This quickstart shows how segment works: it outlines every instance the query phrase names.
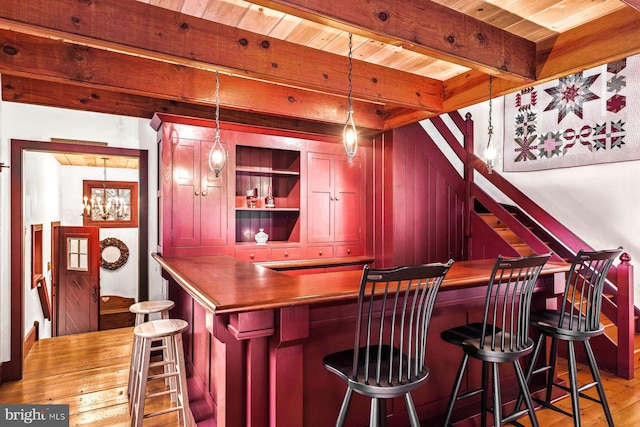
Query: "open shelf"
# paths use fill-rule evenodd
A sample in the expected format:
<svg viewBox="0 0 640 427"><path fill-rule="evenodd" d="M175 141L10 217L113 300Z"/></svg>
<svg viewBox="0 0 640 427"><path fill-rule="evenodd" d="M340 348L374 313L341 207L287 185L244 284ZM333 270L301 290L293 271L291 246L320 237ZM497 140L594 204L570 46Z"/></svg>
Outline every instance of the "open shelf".
<svg viewBox="0 0 640 427"><path fill-rule="evenodd" d="M300 239L299 223L300 219L300 151L236 145L236 166L235 170L236 190L235 210L236 224L236 236L235 240L237 244L246 244L255 243L255 235L261 227L269 236L269 243L286 242L298 243ZM247 191L257 191L257 198L255 207L249 207L247 201ZM265 207L265 199L270 189L274 200L274 207Z"/></svg>

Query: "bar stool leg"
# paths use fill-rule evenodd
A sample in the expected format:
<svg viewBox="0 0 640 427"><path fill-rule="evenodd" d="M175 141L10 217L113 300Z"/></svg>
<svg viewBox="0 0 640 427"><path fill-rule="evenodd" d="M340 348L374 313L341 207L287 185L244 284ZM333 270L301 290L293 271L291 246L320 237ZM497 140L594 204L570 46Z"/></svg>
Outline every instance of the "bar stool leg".
<svg viewBox="0 0 640 427"><path fill-rule="evenodd" d="M180 420L185 426L191 425L191 414L189 404L187 384L186 378L187 378L184 359L182 334L177 334L172 339L174 347L173 348L173 353L176 358L175 368L177 375L177 382L175 378L176 386L176 399L178 404L182 407Z"/></svg>
<svg viewBox="0 0 640 427"><path fill-rule="evenodd" d="M134 335L133 350L132 348L128 384L127 388L129 403L129 411L131 415L133 412L133 407L132 403L134 400L135 390L137 379L137 373L140 369L139 367L141 356L142 344L140 338Z"/></svg>
<svg viewBox="0 0 640 427"><path fill-rule="evenodd" d="M446 412L445 418L443 423L443 427L449 427L453 410L459 391L462 381L463 377L465 373L469 358L469 356L465 353L461 361L454 385L452 390Z"/></svg>
<svg viewBox="0 0 640 427"><path fill-rule="evenodd" d="M609 427L613 427L614 424L611 412L606 398L604 389L602 383L601 377L598 369L596 360L589 342L588 340L583 342L585 351L588 357L589 365L590 370L593 378L596 383L596 388L600 398L600 402L603 408L607 422Z"/></svg>
<svg viewBox="0 0 640 427"><path fill-rule="evenodd" d="M131 422L131 426L134 427L142 426L144 417L145 400L147 379L151 349L151 340L143 339L141 345L140 358L138 362L137 378L134 384Z"/></svg>

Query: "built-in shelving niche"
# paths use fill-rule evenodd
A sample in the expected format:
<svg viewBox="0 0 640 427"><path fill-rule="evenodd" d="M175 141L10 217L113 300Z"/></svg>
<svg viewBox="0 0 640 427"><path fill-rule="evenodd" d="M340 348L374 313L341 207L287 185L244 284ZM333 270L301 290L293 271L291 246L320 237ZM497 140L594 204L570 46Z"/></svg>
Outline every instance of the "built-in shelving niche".
<svg viewBox="0 0 640 427"><path fill-rule="evenodd" d="M236 201L235 205L236 223L236 243L255 243L255 235L261 227L269 236L268 244L275 244L285 242L300 242L300 155L298 151L236 145ZM247 200L247 191L256 189L258 194L255 207L248 207ZM271 187L275 207L265 207L265 199Z"/></svg>

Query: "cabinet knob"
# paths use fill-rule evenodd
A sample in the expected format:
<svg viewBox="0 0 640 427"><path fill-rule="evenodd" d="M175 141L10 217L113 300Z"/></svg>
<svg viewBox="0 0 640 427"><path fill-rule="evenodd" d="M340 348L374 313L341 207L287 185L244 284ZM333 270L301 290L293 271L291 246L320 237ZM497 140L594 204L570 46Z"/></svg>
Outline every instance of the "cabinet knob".
<svg viewBox="0 0 640 427"><path fill-rule="evenodd" d="M286 257L288 257L288 252L285 252L284 255Z"/></svg>
<svg viewBox="0 0 640 427"><path fill-rule="evenodd" d="M204 198L207 194L207 192L205 191L204 192L203 190L202 195Z"/></svg>
<svg viewBox="0 0 640 427"><path fill-rule="evenodd" d="M319 252L319 255L322 255L323 253L323 252L321 249Z"/></svg>
<svg viewBox="0 0 640 427"><path fill-rule="evenodd" d="M351 250L349 249L347 249L347 254L350 254L351 252Z"/></svg>
<svg viewBox="0 0 640 427"><path fill-rule="evenodd" d="M200 192L199 191L195 191L195 196L199 196Z"/></svg>
<svg viewBox="0 0 640 427"><path fill-rule="evenodd" d="M339 201L340 199L340 198L336 196L334 199L336 200L334 201Z"/></svg>
<svg viewBox="0 0 640 427"><path fill-rule="evenodd" d="M254 259L255 257L255 256L252 252L250 255L250 259Z"/></svg>

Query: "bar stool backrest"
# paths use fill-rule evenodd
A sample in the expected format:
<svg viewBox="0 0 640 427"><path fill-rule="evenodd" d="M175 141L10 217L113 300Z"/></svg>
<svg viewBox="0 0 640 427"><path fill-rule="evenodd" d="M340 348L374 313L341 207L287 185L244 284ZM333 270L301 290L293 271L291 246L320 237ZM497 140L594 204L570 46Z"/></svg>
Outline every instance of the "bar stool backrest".
<svg viewBox="0 0 640 427"><path fill-rule="evenodd" d="M518 352L534 345L529 339L529 325L531 300L538 276L544 265L552 254L547 254L516 258L506 258L499 256L494 266L488 286L485 302L480 349L487 349L491 351L510 352Z"/></svg>
<svg viewBox="0 0 640 427"><path fill-rule="evenodd" d="M371 269L365 265L362 274L357 313L353 363L353 380L366 384L376 384L384 387L405 384L425 376L425 364L427 332L437 294L443 279L454 261L450 260L447 264L438 263L400 267L389 269Z"/></svg>
<svg viewBox="0 0 640 427"><path fill-rule="evenodd" d="M566 328L580 332L592 332L601 329L600 318L604 285L608 272L615 259L623 249L621 248L607 250L595 251L588 251L580 250L572 262L571 268L567 275L567 279L564 292L564 309L560 315L558 328Z"/></svg>

